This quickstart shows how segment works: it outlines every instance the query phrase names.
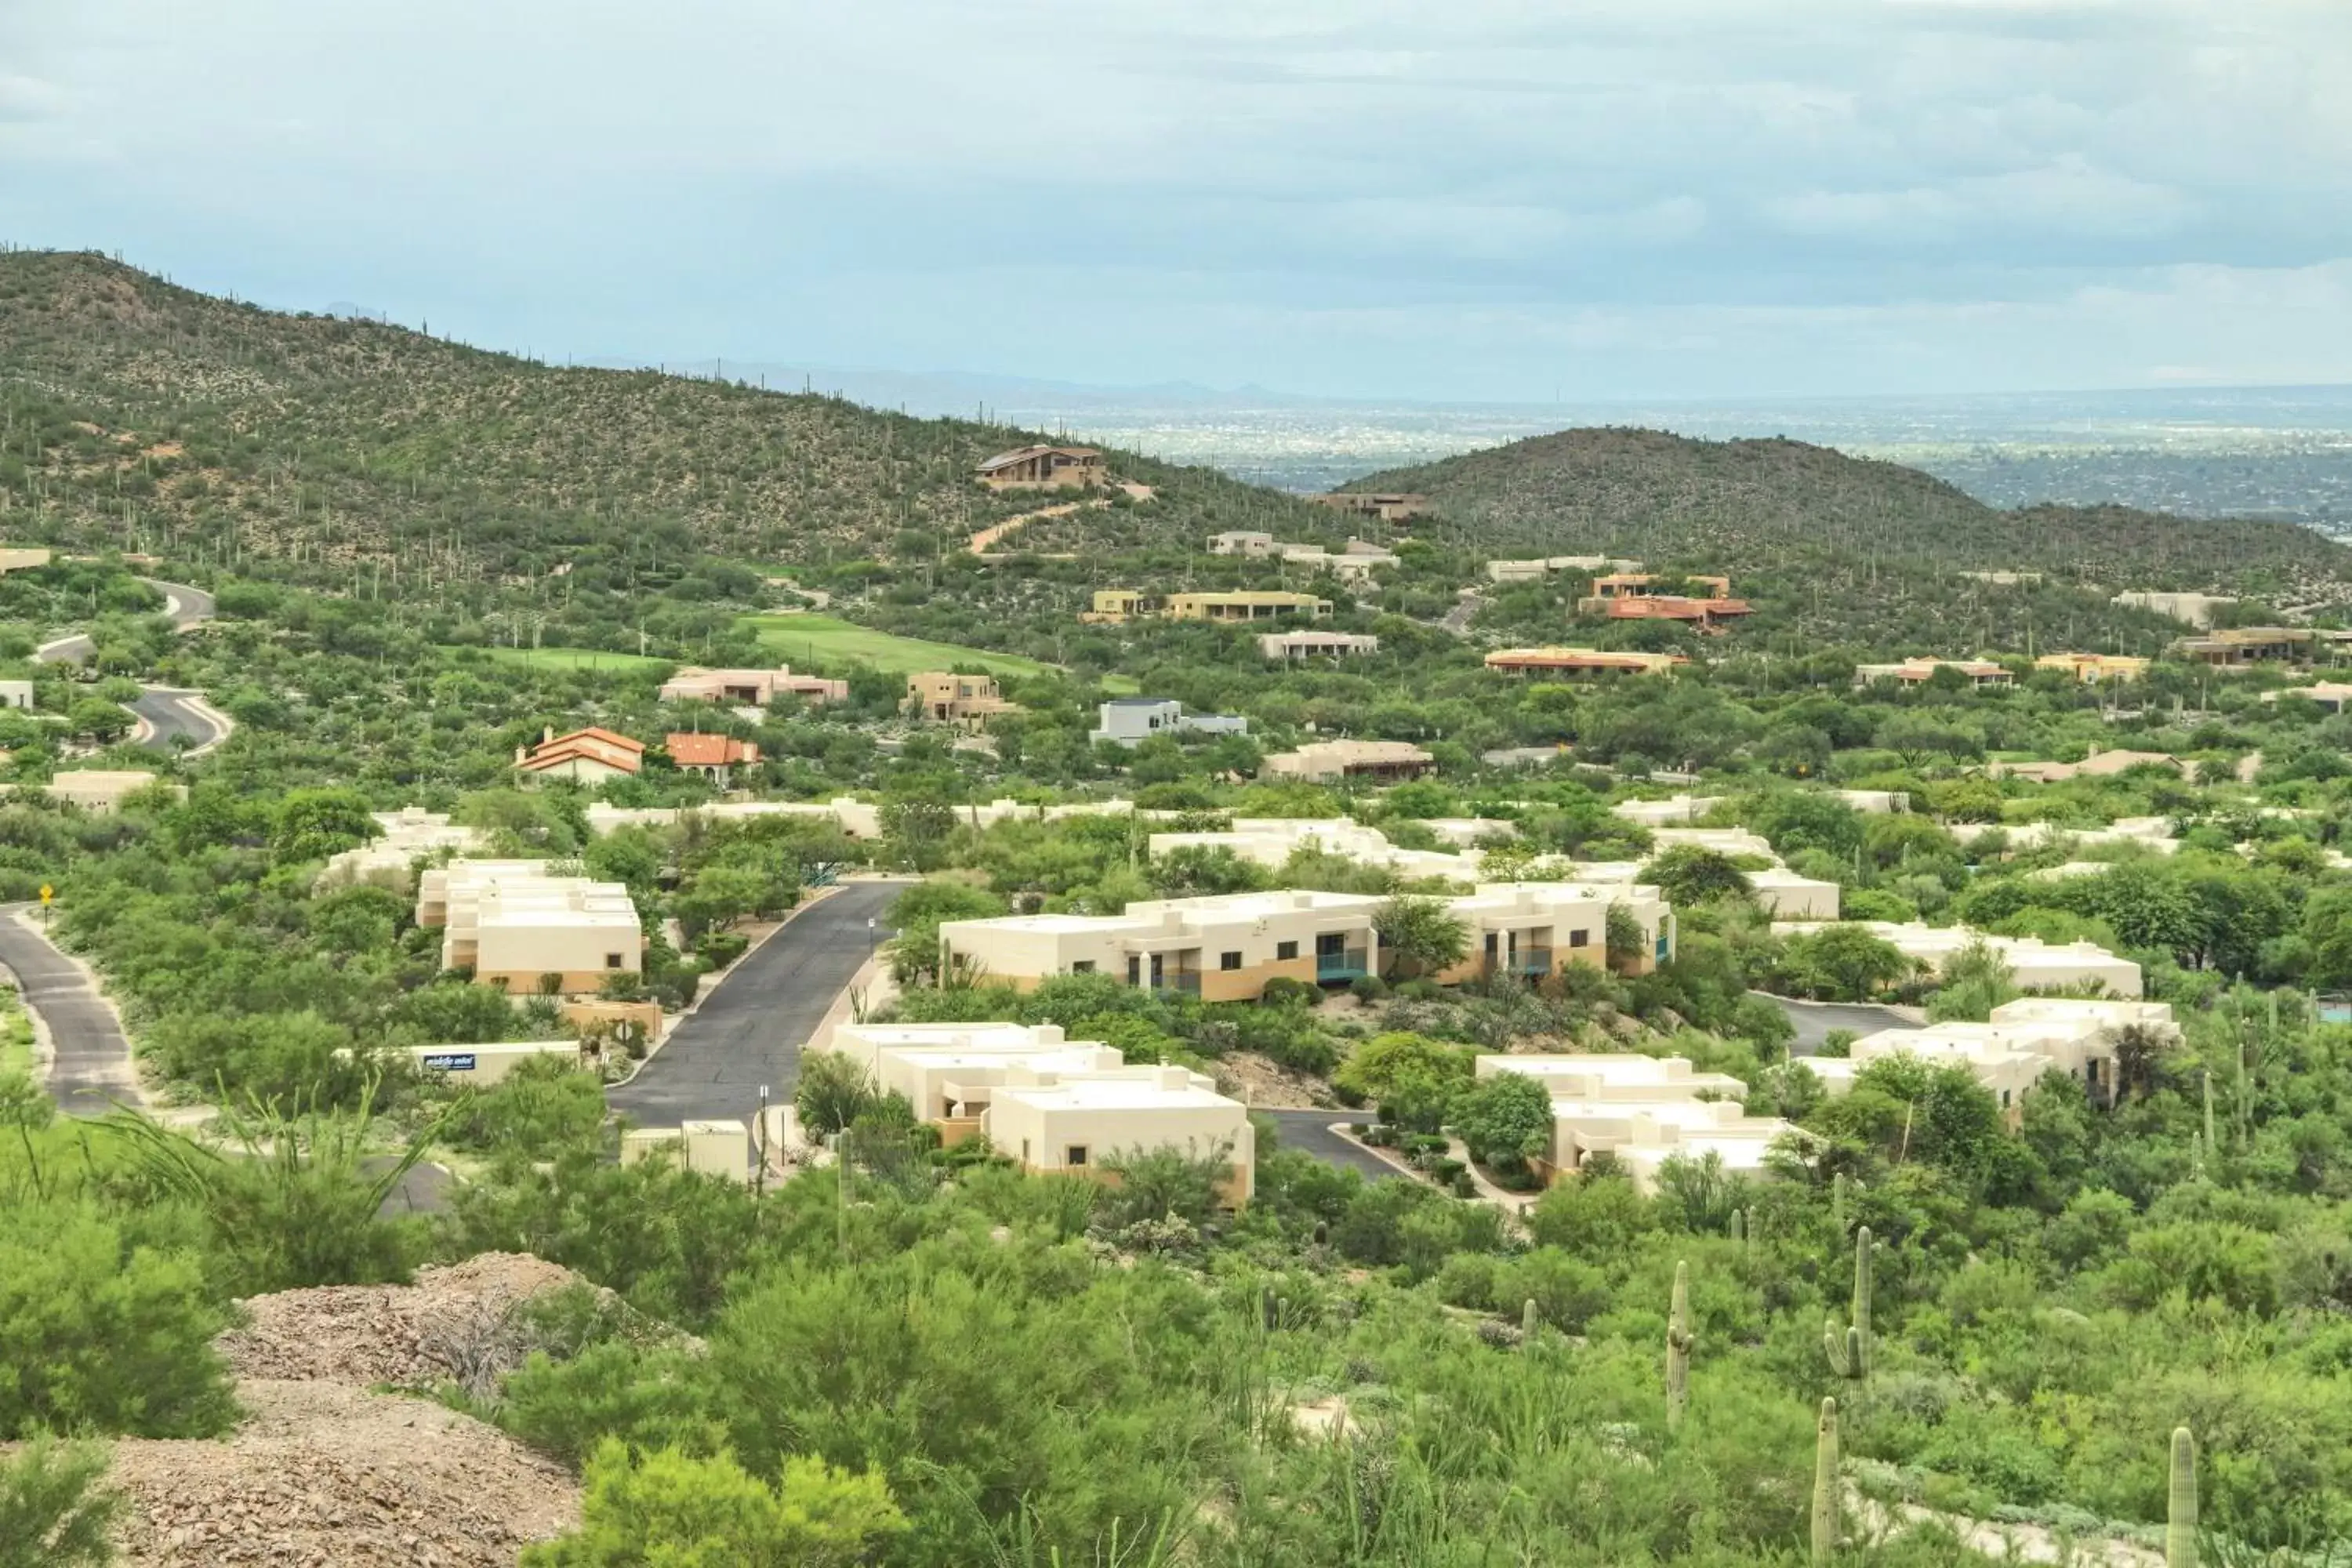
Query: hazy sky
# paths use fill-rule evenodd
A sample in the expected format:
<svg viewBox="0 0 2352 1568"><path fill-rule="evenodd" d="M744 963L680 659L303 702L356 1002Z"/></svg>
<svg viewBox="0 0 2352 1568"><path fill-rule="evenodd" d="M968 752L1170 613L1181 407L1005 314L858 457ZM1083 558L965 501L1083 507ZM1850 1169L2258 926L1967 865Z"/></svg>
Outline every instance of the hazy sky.
<svg viewBox="0 0 2352 1568"><path fill-rule="evenodd" d="M1181 379L1334 395L1512 399L1704 396L2352 381L2352 0L0 0L0 239L108 249L188 283L292 308L354 301L488 345L582 357L730 358L1138 383Z"/></svg>

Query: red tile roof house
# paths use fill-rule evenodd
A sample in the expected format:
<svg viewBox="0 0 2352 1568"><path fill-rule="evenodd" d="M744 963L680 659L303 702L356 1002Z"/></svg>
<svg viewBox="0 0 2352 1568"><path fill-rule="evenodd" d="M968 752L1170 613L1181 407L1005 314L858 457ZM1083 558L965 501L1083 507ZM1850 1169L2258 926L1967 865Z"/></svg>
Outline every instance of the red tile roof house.
<svg viewBox="0 0 2352 1568"><path fill-rule="evenodd" d="M592 727L558 736L543 731L543 742L537 747L518 749L515 766L528 778L560 777L591 784L640 773L645 745L630 738L604 729Z"/></svg>
<svg viewBox="0 0 2352 1568"><path fill-rule="evenodd" d="M761 760L758 744L741 742L724 735L674 732L667 735L664 746L679 771L698 773L722 791L729 786L731 769L738 765L753 766Z"/></svg>

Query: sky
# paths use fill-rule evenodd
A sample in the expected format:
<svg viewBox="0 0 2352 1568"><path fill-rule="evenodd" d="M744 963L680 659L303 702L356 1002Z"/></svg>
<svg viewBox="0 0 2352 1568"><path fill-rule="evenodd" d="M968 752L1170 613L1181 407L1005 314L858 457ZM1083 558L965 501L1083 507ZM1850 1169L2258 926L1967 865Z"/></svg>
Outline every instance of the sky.
<svg viewBox="0 0 2352 1568"><path fill-rule="evenodd" d="M1181 381L1328 396L1495 401L1800 396L2352 381L2352 0L0 0L0 241L104 250L190 285L296 310L354 304L471 342L553 359L753 361L1138 384Z"/></svg>

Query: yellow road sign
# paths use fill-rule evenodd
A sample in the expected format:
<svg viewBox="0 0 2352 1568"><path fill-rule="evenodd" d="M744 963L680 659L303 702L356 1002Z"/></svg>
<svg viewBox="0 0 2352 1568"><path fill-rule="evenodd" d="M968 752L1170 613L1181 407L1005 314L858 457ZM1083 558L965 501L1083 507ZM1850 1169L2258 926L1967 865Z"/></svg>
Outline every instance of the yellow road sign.
<svg viewBox="0 0 2352 1568"><path fill-rule="evenodd" d="M39 889L39 895L42 904L47 905L52 901L55 890L51 885L44 883Z"/></svg>

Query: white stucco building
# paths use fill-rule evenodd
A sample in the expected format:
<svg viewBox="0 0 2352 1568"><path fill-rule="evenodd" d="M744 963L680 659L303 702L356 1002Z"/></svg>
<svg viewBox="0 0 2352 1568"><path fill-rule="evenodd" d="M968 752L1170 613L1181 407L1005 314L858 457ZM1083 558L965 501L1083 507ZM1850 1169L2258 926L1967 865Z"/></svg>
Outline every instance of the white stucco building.
<svg viewBox="0 0 2352 1568"><path fill-rule="evenodd" d="M611 973L642 972L644 936L640 919L625 886L552 875L546 860L457 861L426 870L418 879L417 924L444 929L442 967L473 972L477 983L496 984L517 995L541 994L548 975L558 976L560 994L594 994Z"/></svg>

